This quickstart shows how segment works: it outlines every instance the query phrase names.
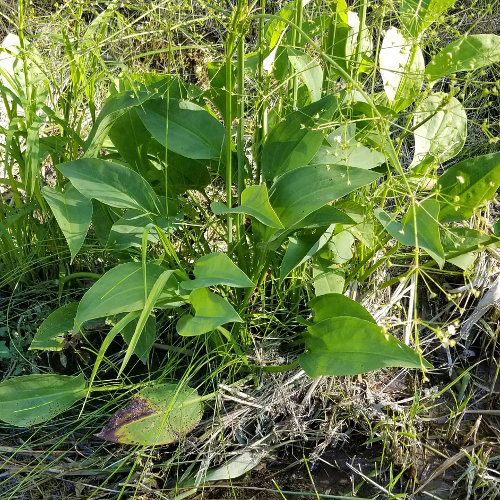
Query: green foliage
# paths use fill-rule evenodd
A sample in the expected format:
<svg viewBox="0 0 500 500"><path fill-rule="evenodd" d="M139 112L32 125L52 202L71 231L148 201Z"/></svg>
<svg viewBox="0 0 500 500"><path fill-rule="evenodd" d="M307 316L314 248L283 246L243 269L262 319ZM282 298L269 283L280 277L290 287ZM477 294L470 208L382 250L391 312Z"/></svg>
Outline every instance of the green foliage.
<svg viewBox="0 0 500 500"><path fill-rule="evenodd" d="M471 71L500 62L500 36L491 34L484 34L482 35L467 35L451 43L442 49L439 53L435 55L427 65L425 69L426 79L431 83L435 82L444 76L461 71Z"/></svg>
<svg viewBox="0 0 500 500"><path fill-rule="evenodd" d="M206 288L200 288L194 290L190 293L189 300L196 312L195 316L188 314L183 315L179 320L176 327L178 333L183 336L195 336L210 332L223 324L231 322L242 322L241 318L225 298L219 296L211 292Z"/></svg>
<svg viewBox="0 0 500 500"><path fill-rule="evenodd" d="M38 329L29 349L33 350L37 349L51 351L59 351L63 348L65 341L64 337L68 335L68 331L72 330L78 306L78 302L73 302L65 305L53 311L42 323Z"/></svg>
<svg viewBox="0 0 500 500"><path fill-rule="evenodd" d="M159 384L155 386L142 389L128 404L124 409L118 411L97 436L108 441L124 444L148 446L170 444L180 439L200 422L203 412L203 404L195 389L185 388L181 389L175 384Z"/></svg>
<svg viewBox="0 0 500 500"><path fill-rule="evenodd" d="M121 313L142 310L145 306L145 302L150 293L156 281L166 271L163 267L149 262L144 268L138 261L120 264L107 272L87 291L80 301L75 319L75 324L80 326L92 319L115 315ZM177 293L180 280L175 271L168 271L169 276L159 297L156 307L169 307L169 303L179 301L179 297Z"/></svg>
<svg viewBox="0 0 500 500"><path fill-rule="evenodd" d="M88 231L91 222L93 209L91 201L83 195L70 183L67 188L63 191L45 186L42 189L42 194L49 205L67 242L73 259L80 250L82 246Z"/></svg>
<svg viewBox="0 0 500 500"><path fill-rule="evenodd" d="M234 264L226 254L217 252L202 256L196 263L193 270L196 279L188 281L183 281L181 285L184 290L191 290L218 285L225 285L233 287L253 287L254 283Z"/></svg>
<svg viewBox="0 0 500 500"><path fill-rule="evenodd" d="M80 41L61 35L72 83L62 102L83 86L78 103L86 103L93 123L84 142L83 119L59 103L48 105L47 79L37 50L14 36L4 43L0 71L6 81L0 92L9 109L4 145L6 176L1 182L11 188L15 209L1 207L0 239L15 260L22 241L44 241L61 259L59 272L85 272L96 267L103 273L78 302L64 305L45 318L32 343L31 350L62 351L68 332L79 333L96 356L90 379L51 374L16 377L0 384L0 396L6 407L0 418L14 425L35 425L62 412L93 391L102 362L116 368L118 378L132 376L132 356L147 364L157 337L194 343L211 359L239 360L246 370L255 370L245 360L252 347L251 335L257 328L255 301L260 297L262 316L285 323L308 301L314 312L298 361L309 376L352 375L387 367L432 368L420 354L377 325L367 309L344 295L350 281L365 282L381 263L390 262L394 240L404 267L417 278L436 262L442 270L447 262L466 270L482 247L498 245L498 223L493 236L476 229L449 224L466 221L493 198L500 184L499 153L464 159L451 166L447 164L465 150L468 117L467 88L430 92L441 77L498 63L498 36L469 35L449 44L424 65L426 31L454 2L450 0L400 0L396 21L386 31L367 25L366 3L355 13L342 1L336 2L331 16L312 9L310 23L301 23L307 11L290 2L264 23L265 13L251 14L240 1L230 16L224 59L208 62L206 90L171 76L131 73L121 61L122 76L114 78L105 103L97 114L92 83L86 73L85 52L107 67L90 45L94 37L102 41L118 6L113 1L88 28ZM101 438L125 444L169 444L199 423L203 408L197 390L160 382L145 389L138 381L139 392L100 433ZM250 22L261 22L259 51L245 58L243 51ZM41 166L50 155L56 181L43 184ZM111 326L102 337L85 335L94 319ZM107 351L122 340L121 363L106 359ZM44 137L39 128L47 121L58 130L60 137ZM180 349L175 370L184 370L191 357ZM25 213L31 214L29 231L19 223ZM59 245L52 214L63 236ZM69 246L69 260L61 250L63 243ZM194 377L190 364L183 378ZM374 91L381 76L384 90Z"/></svg>
<svg viewBox="0 0 500 500"><path fill-rule="evenodd" d="M472 216L474 211L494 196L500 185L500 152L465 160L452 166L439 178L436 191L441 206L439 216L440 222L451 222L465 220Z"/></svg>
<svg viewBox="0 0 500 500"><path fill-rule="evenodd" d="M70 408L73 404L85 396L87 384L83 373L75 377L50 374L42 375L26 375L10 379L0 383L0 399L2 403L2 410L1 419L13 425L24 427L31 426L50 419Z"/></svg>

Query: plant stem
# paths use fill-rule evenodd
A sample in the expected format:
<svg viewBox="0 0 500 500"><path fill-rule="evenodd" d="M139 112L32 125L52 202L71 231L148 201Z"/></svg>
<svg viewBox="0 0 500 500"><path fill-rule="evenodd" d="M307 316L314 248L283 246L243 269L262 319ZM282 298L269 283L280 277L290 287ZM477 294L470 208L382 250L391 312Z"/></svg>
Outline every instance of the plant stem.
<svg viewBox="0 0 500 500"><path fill-rule="evenodd" d="M232 207L232 155L231 146L232 132L231 128L232 122L232 111L231 107L232 101L232 49L229 45L229 40L226 45L226 58L225 62L226 66L226 79L225 83L226 95L226 104L225 135L226 165L226 191L227 205L230 210ZM227 214L227 237L228 253L232 240L232 227L233 219L231 214Z"/></svg>
<svg viewBox="0 0 500 500"><path fill-rule="evenodd" d="M295 18L296 28L292 26L292 47L295 48L299 45L301 40L300 33L302 29L303 9L303 0L296 0L295 7ZM292 68L293 73L292 88L292 103L293 109L297 109L298 87L298 76L296 71Z"/></svg>
<svg viewBox="0 0 500 500"><path fill-rule="evenodd" d="M357 37L356 47L355 54L355 65L356 75L355 77L356 81L359 81L359 69L361 65L361 61L362 55L361 48L363 37L364 32L366 25L367 0L361 0L360 13L360 20L359 29Z"/></svg>

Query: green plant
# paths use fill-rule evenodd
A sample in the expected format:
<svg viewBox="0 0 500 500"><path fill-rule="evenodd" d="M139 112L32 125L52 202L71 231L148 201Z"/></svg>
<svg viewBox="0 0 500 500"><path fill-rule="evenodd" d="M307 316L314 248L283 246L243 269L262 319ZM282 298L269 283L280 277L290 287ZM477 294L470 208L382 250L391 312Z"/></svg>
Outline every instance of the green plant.
<svg viewBox="0 0 500 500"><path fill-rule="evenodd" d="M302 0L285 5L278 15L256 14L240 0L229 17L224 59L209 64L210 87L205 90L171 75L125 75L116 85L94 122L87 140L81 143L83 155L56 159L57 186L39 186L34 164L22 183L44 211L49 206L75 260L87 237L98 242L104 252L114 252L120 262L102 275L77 304L64 305L44 320L31 349L61 350L69 331L85 333L90 321L106 317L111 326L100 348L88 382L83 376L29 375L0 383L0 392L6 411L1 418L15 426L42 422L95 391L130 388L129 384L93 386L111 342L121 333L127 347L117 375L125 378L131 356L146 360L155 341L157 315L175 317L178 336L203 338L208 350L240 359L242 372L286 370L299 365L310 375L351 375L390 366L429 369L432 365L378 324L360 304L342 295L350 281L364 281L402 247L412 247L407 275L432 281L432 270L449 262L466 269L477 250L498 243L498 234L455 225L466 220L494 196L500 184L500 154L492 154L464 160L439 173L441 166L461 152L467 133L467 117L457 88L433 93L433 83L454 72L475 70L499 60L500 36L470 35L448 45L425 64L422 48L425 29L454 2L434 0L423 4L404 0L399 3L398 27L390 27L374 49L366 22L367 2L361 2L359 17L340 0L332 12L305 19ZM130 405L143 407L130 420L114 422L114 441L156 445L173 441L201 418L201 401L213 397L185 387L187 374L180 385L136 384L139 393ZM253 308L258 299L271 310L266 294L276 297L284 319L298 316L305 301L315 313L312 320L303 317L305 349L290 366L255 366L247 359ZM260 23L258 52L243 54L248 23L267 19ZM413 141L413 160L403 165L403 146ZM261 92L247 96L244 79L253 80ZM29 116L36 120L36 111L26 116L27 144L31 144ZM149 424L139 437L136 421ZM251 121L244 106L257 110ZM244 139L251 136L251 156ZM279 96L274 103L268 97L269 91ZM380 73L384 90L376 90ZM176 431L163 436L164 427ZM414 338L418 347L417 321ZM236 134L231 126L237 117Z"/></svg>

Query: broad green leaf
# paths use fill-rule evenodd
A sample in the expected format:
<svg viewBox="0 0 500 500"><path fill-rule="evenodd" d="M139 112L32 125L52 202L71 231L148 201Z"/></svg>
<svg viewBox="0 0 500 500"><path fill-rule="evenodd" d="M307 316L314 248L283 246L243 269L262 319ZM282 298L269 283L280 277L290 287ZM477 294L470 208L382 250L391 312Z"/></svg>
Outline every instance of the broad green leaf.
<svg viewBox="0 0 500 500"><path fill-rule="evenodd" d="M156 339L156 318L154 314L151 314L148 318L144 329L140 335L133 352L143 363L146 363L150 352ZM137 320L133 320L122 328L121 334L125 342L130 345L137 326Z"/></svg>
<svg viewBox="0 0 500 500"><path fill-rule="evenodd" d="M414 157L410 166L414 167L430 156L437 162L442 163L456 156L464 146L467 135L467 117L463 105L455 98L443 93L437 93L427 97L415 108L413 124L417 127L414 131L415 145Z"/></svg>
<svg viewBox="0 0 500 500"><path fill-rule="evenodd" d="M325 205L309 215L298 224L299 227L304 228L324 227L333 224L351 225L356 223L348 214L330 205Z"/></svg>
<svg viewBox="0 0 500 500"><path fill-rule="evenodd" d="M158 236L154 228L154 223L148 215L132 210L127 210L121 218L114 223L110 230L107 245L108 248L112 248L120 250L135 247L141 248L142 244L142 238L144 229L148 228L148 241L155 244L159 241Z"/></svg>
<svg viewBox="0 0 500 500"><path fill-rule="evenodd" d="M286 172L308 164L320 147L323 141L324 135L322 131L318 129L319 125L326 123L331 119L339 104L338 99L332 96L327 96L322 99L289 114L269 132L262 153L262 173L269 181Z"/></svg>
<svg viewBox="0 0 500 500"><path fill-rule="evenodd" d="M76 402L85 396L87 384L83 373L75 377L51 374L31 374L12 378L0 383L0 396L1 406L0 419L12 425L23 427L31 426L49 420L70 408Z"/></svg>
<svg viewBox="0 0 500 500"><path fill-rule="evenodd" d="M281 231L277 231L269 237L267 244L268 250L277 250L287 239L289 235L301 229L306 229L323 228L335 224L345 224L350 225L356 222L343 212L330 205L325 205L312 213L303 219Z"/></svg>
<svg viewBox="0 0 500 500"><path fill-rule="evenodd" d="M138 174L133 170L122 165L100 159L84 158L58 165L57 169L66 177L70 179L74 187L83 195L89 199L95 199L113 207L138 210L146 213L161 214L163 210L159 200L149 184Z"/></svg>
<svg viewBox="0 0 500 500"><path fill-rule="evenodd" d="M204 256L197 260L194 269L195 280L184 281L180 284L184 290L192 290L217 285L225 285L235 287L254 287L254 284L241 269L239 269L225 253L215 252Z"/></svg>
<svg viewBox="0 0 500 500"><path fill-rule="evenodd" d="M275 228L283 228L283 225L274 211L269 201L267 188L265 184L250 186L244 189L241 195L241 205L233 208L229 208L221 203L215 202L211 203L211 208L214 213L218 215L225 213L244 213L252 216L267 226Z"/></svg>
<svg viewBox="0 0 500 500"><path fill-rule="evenodd" d="M209 482L220 481L224 481L238 478L251 471L261 463L264 456L264 452L244 451L244 452L228 460L222 465L214 469L205 472L201 479L198 478L198 475L192 476L178 484L178 488L185 488L202 484Z"/></svg>
<svg viewBox="0 0 500 500"><path fill-rule="evenodd" d="M355 139L356 127L356 123L350 123L336 129L325 138L329 145L322 145L312 160L311 164L334 164L367 169L371 169L380 165L386 161L385 155L380 152L362 145L362 144Z"/></svg>
<svg viewBox="0 0 500 500"><path fill-rule="evenodd" d="M209 172L207 166L202 162L181 156L172 151L168 151L168 167L167 171L168 189L169 197L173 197L179 194L182 194L189 190L195 190L202 191L212 180ZM160 172L164 178L164 172L160 171Z"/></svg>
<svg viewBox="0 0 500 500"><path fill-rule="evenodd" d="M331 57L337 65L341 67L344 71L348 71L346 60L346 47L350 28L348 24L347 7L345 0L339 0L331 6L332 13L329 15L328 30L328 34L326 38L326 45L325 47L327 55ZM327 89L331 88L331 84L338 76L336 67L325 61L325 83Z"/></svg>
<svg viewBox="0 0 500 500"><path fill-rule="evenodd" d="M281 19L274 18L266 25L264 37L270 49L272 49L278 45L282 37L283 33L289 26L288 22L294 18L295 14L295 2L286 2L281 9L278 14Z"/></svg>
<svg viewBox="0 0 500 500"><path fill-rule="evenodd" d="M445 255L446 261L451 263L465 270L469 268L474 263L476 256L475 252L479 251L489 246L498 246L500 240L497 237L488 235L477 230L466 227L445 227L441 229L441 239Z"/></svg>
<svg viewBox="0 0 500 500"><path fill-rule="evenodd" d="M96 200L91 200L93 205L92 228L97 239L102 246L106 246L109 238L109 234L112 227L115 222L121 218L116 212L118 210L108 206Z"/></svg>
<svg viewBox="0 0 500 500"><path fill-rule="evenodd" d="M63 191L47 186L42 187L42 194L49 205L68 244L70 251L72 261L82 246L89 228L93 211L92 202L78 191L74 186L68 183Z"/></svg>
<svg viewBox="0 0 500 500"><path fill-rule="evenodd" d="M114 95L107 99L96 120L85 143L85 157L94 157L99 155L103 142L116 121L136 107L142 107L149 99L156 99L160 96L169 93L170 97L194 99L201 90L192 85L186 85L178 78L162 75L143 74L135 75L128 72L126 80L119 81L120 93Z"/></svg>
<svg viewBox="0 0 500 500"><path fill-rule="evenodd" d="M164 99L152 99L136 110L139 116L150 133L163 147L185 157L195 159L219 159L224 151L224 142L225 130L222 124L206 110L194 103L171 98L168 102ZM168 137L167 134L167 105L168 104Z"/></svg>
<svg viewBox="0 0 500 500"><path fill-rule="evenodd" d="M229 322L242 322L241 318L227 300L211 292L206 288L201 288L192 291L190 295L189 300L196 312L194 317L189 314L182 316L177 323L177 332L183 336L196 336L210 332L222 325Z"/></svg>
<svg viewBox="0 0 500 500"><path fill-rule="evenodd" d="M348 168L338 165L307 165L307 166L293 170L279 177L270 190L270 201L275 211L285 228L296 224L312 213L328 203L340 198L364 185L368 184L378 179L382 175L372 171L352 167Z"/></svg>
<svg viewBox="0 0 500 500"><path fill-rule="evenodd" d="M343 264L350 261L353 257L353 253L352 246L354 242L354 236L349 231L345 230L334 235L328 243L326 248L329 250L329 258L332 263L339 264Z"/></svg>
<svg viewBox="0 0 500 500"><path fill-rule="evenodd" d="M50 351L61 351L64 345L65 341L64 337L68 335L68 331L72 330L74 325L74 320L76 315L78 303L76 302L64 305L52 312L42 323L39 327L28 350L40 349Z"/></svg>
<svg viewBox="0 0 500 500"><path fill-rule="evenodd" d="M108 441L125 444L144 446L164 445L176 442L190 432L201 420L203 413L203 404L197 391L188 387L180 388L174 383L166 383L142 389L129 403L126 407L116 412L110 421L100 432L97 436Z"/></svg>
<svg viewBox="0 0 500 500"><path fill-rule="evenodd" d="M500 36L492 34L479 34L477 35L465 35L461 38L454 41L442 49L439 53L434 56L425 68L425 77L430 83L434 83L442 77L454 73L462 71L471 71L482 67L500 62Z"/></svg>
<svg viewBox="0 0 500 500"><path fill-rule="evenodd" d="M107 245L108 248L123 249L134 247L141 247L144 228L149 228L148 241L152 243L158 243L159 239L155 228L155 224L151 217L133 210L128 210L121 218L114 223L110 230ZM179 226L182 222L182 215L166 218L158 218L156 222L162 229L165 233L173 233Z"/></svg>
<svg viewBox="0 0 500 500"><path fill-rule="evenodd" d="M125 368L133 354L136 353L136 348L150 318L156 304L160 299L165 288L170 286L172 275L172 271L166 270L165 269L155 281L150 291L145 299L145 303L136 324L134 332L131 338L121 365L117 375L117 379L121 376ZM143 281L146 280L147 271L143 271Z"/></svg>
<svg viewBox="0 0 500 500"><path fill-rule="evenodd" d="M374 224L372 222L365 221L345 229L353 236L360 241L369 248L374 248L377 241L377 236L375 230Z"/></svg>
<svg viewBox="0 0 500 500"><path fill-rule="evenodd" d="M369 70L367 66L371 61L370 57L373 50L372 34L369 27L366 23L359 38L360 26L360 19L357 13L348 10L347 15L347 23L350 28L346 43L346 57L352 67L354 65L357 59L357 54L360 53L360 58L361 66L355 69L360 72L366 72Z"/></svg>
<svg viewBox="0 0 500 500"><path fill-rule="evenodd" d="M165 158L165 149L154 139L139 117L136 109L132 108L116 120L109 132L109 136L121 157L153 187L157 193L165 192L165 176L163 165ZM167 173L168 189L168 196L173 197L188 190L202 189L211 182L210 175L206 166L195 160L181 156L169 150L167 159L168 167Z"/></svg>
<svg viewBox="0 0 500 500"><path fill-rule="evenodd" d="M423 83L423 76L425 64L422 52L416 42L412 43L404 37L398 29L394 28L390 28L386 33L379 53L380 69L385 91L389 100L397 112L409 106L416 98L419 94Z"/></svg>
<svg viewBox="0 0 500 500"><path fill-rule="evenodd" d="M439 179L435 190L441 207L439 215L440 222L456 222L470 218L477 209L494 197L500 185L500 153L494 153L465 160L449 167Z"/></svg>
<svg viewBox="0 0 500 500"><path fill-rule="evenodd" d="M115 121L137 106L141 106L151 98L157 98L158 94L141 91L137 92L132 90L115 95L107 99L96 120L85 143L85 157L90 158L98 156L100 152L103 142ZM164 85L163 91L167 90L168 85Z"/></svg>
<svg viewBox="0 0 500 500"><path fill-rule="evenodd" d="M439 16L455 4L456 0L400 0L400 9L402 24L407 31L409 35L416 39L420 39L421 35L427 27L439 18Z"/></svg>
<svg viewBox="0 0 500 500"><path fill-rule="evenodd" d="M223 61L211 61L207 63L207 70L210 82L210 87L205 93L205 95L215 106L225 121L226 119L226 102L228 90L225 88L226 84L226 76L227 64ZM231 92L231 122L236 117L238 109L238 97L235 93ZM236 67L231 63L231 71L233 88L230 90L233 90L237 80L236 75Z"/></svg>
<svg viewBox="0 0 500 500"><path fill-rule="evenodd" d="M323 80L323 71L318 61L312 58L307 54L297 49L292 48L288 48L288 59L295 72L306 86L310 94L312 102L318 101L321 97Z"/></svg>
<svg viewBox="0 0 500 500"><path fill-rule="evenodd" d="M319 234L312 234L294 237L290 237L286 252L281 263L280 270L280 281L282 281L292 270L301 265L308 260L327 244L330 238L332 237L335 225L331 225L327 230Z"/></svg>
<svg viewBox="0 0 500 500"><path fill-rule="evenodd" d="M142 264L137 262L129 262L118 265L106 273L85 293L80 302L75 320L76 325L80 325L92 319L110 316L125 312L142 310L145 305L145 296L149 295L154 284L160 275L165 272L164 268L158 265L149 263L146 268L146 287L143 279ZM179 281L175 271L170 271L170 277L155 307L169 307L169 303L179 300L177 293Z"/></svg>
<svg viewBox="0 0 500 500"><path fill-rule="evenodd" d="M334 375L355 375L386 367L431 368L430 364L420 358L417 353L375 324L356 317L333 317L314 324L308 328L309 333L306 337L306 353L299 356L300 365L310 377Z"/></svg>
<svg viewBox="0 0 500 500"><path fill-rule="evenodd" d="M143 167L149 164L148 155L148 144L152 137L150 133L143 124L134 106L115 119L109 131L109 137L123 160L137 172L141 172Z"/></svg>
<svg viewBox="0 0 500 500"><path fill-rule="evenodd" d="M369 312L359 303L348 297L340 293L330 293L313 298L308 304L310 308L314 311L313 322L318 323L329 318L344 317L346 316L356 318L376 324L376 322Z"/></svg>
<svg viewBox="0 0 500 500"><path fill-rule="evenodd" d="M315 295L318 296L330 293L342 293L345 283L345 278L344 271L336 265L332 264L330 260L321 258L316 255L312 260L312 265L313 279Z"/></svg>
<svg viewBox="0 0 500 500"><path fill-rule="evenodd" d="M386 230L399 242L404 245L422 248L437 262L441 269L444 264L444 251L440 239L439 227L440 213L440 203L433 199L427 199L412 206L403 218L402 223L391 220L390 216L380 209L375 209L375 214Z"/></svg>

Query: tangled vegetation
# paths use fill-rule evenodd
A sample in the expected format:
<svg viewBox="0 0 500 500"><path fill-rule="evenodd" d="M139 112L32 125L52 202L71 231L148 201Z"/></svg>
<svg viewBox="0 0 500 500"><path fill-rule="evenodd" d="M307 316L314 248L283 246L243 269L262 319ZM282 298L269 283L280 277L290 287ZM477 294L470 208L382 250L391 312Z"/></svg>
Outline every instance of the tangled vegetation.
<svg viewBox="0 0 500 500"><path fill-rule="evenodd" d="M0 491L4 498L46 498L47 490L61 498L233 498L296 498L300 491L318 498L496 498L498 494L498 318L489 309L498 302L500 229L495 200L500 183L499 120L498 111L500 36L481 24L500 25L500 17L493 4L455 5L455 0L401 0L379 4L317 1L206 3L68 1L62 5L19 1L15 7L6 3L0 21L6 33L0 51L1 115L0 296L1 435ZM284 489L274 480L273 460L307 473L303 481ZM355 462L356 449L365 449L361 463Z"/></svg>

